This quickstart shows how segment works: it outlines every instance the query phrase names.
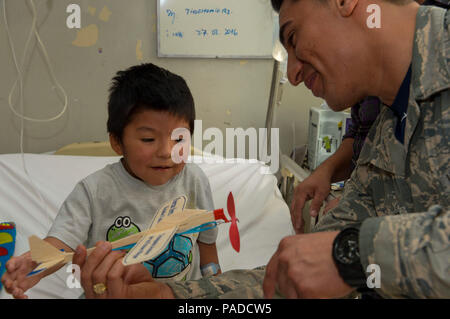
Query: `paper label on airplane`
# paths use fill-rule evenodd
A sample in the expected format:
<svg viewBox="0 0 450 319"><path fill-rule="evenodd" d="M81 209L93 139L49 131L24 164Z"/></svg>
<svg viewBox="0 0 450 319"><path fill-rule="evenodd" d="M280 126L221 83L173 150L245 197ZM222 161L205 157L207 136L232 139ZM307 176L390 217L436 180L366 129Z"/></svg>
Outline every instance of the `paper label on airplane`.
<svg viewBox="0 0 450 319"><path fill-rule="evenodd" d="M158 211L148 228L149 229L156 225L157 224L162 220L167 217L171 215L175 212L184 210L187 200L186 196L183 195L176 198L164 204Z"/></svg>
<svg viewBox="0 0 450 319"><path fill-rule="evenodd" d="M163 249L165 249L168 243L172 238L177 231L178 227L174 227L169 229L148 235L143 237L128 253L123 260L123 265L129 265L145 261L153 258L160 254Z"/></svg>

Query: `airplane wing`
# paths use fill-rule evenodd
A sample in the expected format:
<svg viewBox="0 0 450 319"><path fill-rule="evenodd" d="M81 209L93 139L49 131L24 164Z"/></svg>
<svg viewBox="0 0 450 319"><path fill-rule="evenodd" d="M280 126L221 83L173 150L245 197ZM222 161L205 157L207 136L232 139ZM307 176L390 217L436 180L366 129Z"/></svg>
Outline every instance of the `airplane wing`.
<svg viewBox="0 0 450 319"><path fill-rule="evenodd" d="M28 274L28 277L32 275L59 264L65 262L66 258L66 254L47 242L34 235L29 237L29 243L31 255L31 259L39 264L33 271Z"/></svg>
<svg viewBox="0 0 450 319"><path fill-rule="evenodd" d="M150 224L147 229L151 229L153 227L166 217L170 216L176 212L183 211L185 207L187 200L186 196L182 195L167 202L160 207L155 216Z"/></svg>
<svg viewBox="0 0 450 319"><path fill-rule="evenodd" d="M123 249L121 248L132 246L131 250L128 253L123 260L123 265L130 265L151 259L159 254L167 245L175 233L178 227L175 225L159 225L162 227L156 227L161 221L166 219L166 218L184 210L187 200L186 196L182 195L167 202L160 207L150 224L145 231L140 233L140 234L144 235L133 245L134 240L127 240L128 237L124 238L117 249ZM141 236L135 233L134 237L139 237Z"/></svg>
<svg viewBox="0 0 450 319"><path fill-rule="evenodd" d="M228 222L228 220L223 213L223 209L214 210L214 211L184 209L187 201L186 196L180 196L162 205L156 214L145 233L141 238L127 254L121 262L125 265L129 265L146 261L158 256L167 246L170 241L177 232L191 233L211 228L216 226L219 219Z"/></svg>
<svg viewBox="0 0 450 319"><path fill-rule="evenodd" d="M146 261L153 258L157 256L165 249L172 238L176 233L178 229L178 226L174 226L160 231L151 232L140 239L136 244L127 254L123 259L122 262L125 265L130 265Z"/></svg>
<svg viewBox="0 0 450 319"><path fill-rule="evenodd" d="M28 238L31 256L32 260L38 263L49 262L47 261L59 259L64 259L62 252L55 247L49 243L45 241L34 235L33 235Z"/></svg>
<svg viewBox="0 0 450 319"><path fill-rule="evenodd" d="M56 259L58 260L53 260L46 262L44 262L40 264L29 273L28 272L27 277L32 276L40 272L58 265L62 265L66 262L65 261L64 259Z"/></svg>

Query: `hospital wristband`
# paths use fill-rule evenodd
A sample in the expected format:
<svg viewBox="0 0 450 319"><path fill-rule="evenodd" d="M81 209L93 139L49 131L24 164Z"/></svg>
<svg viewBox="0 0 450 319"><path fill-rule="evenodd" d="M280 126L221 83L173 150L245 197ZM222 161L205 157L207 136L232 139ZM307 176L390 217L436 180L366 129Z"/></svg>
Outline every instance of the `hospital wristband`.
<svg viewBox="0 0 450 319"><path fill-rule="evenodd" d="M216 263L210 263L200 267L201 273L203 277L207 277L215 275L220 271L220 265Z"/></svg>

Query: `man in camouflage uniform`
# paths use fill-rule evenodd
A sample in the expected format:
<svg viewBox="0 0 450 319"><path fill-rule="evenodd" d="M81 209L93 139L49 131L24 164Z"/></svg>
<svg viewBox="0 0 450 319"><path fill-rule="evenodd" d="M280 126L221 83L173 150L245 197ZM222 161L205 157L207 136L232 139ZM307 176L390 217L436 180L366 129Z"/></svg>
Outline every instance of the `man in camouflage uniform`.
<svg viewBox="0 0 450 319"><path fill-rule="evenodd" d="M384 107L370 132L360 156L357 169L345 187L342 203L321 220L314 231L320 231L343 228L353 224L361 224L359 242L361 260L364 270L370 264L379 264L381 271L381 295L388 297L401 297L406 296L416 298L450 296L450 215L448 210L450 201L449 169L450 155L450 78L449 67L450 55L449 34L450 12L441 10L432 11L430 7L420 7L417 18L411 83L405 129L404 144L398 142L395 135L397 116L389 107Z"/></svg>
<svg viewBox="0 0 450 319"><path fill-rule="evenodd" d="M400 298L450 298L450 214L448 210L450 197L449 163L450 157L450 69L450 12L441 8L427 7L416 8L416 4L406 3L416 14L409 19L416 24L412 38L412 57L404 64L408 69L393 87L399 88L397 94L380 100L386 103L368 135L356 167L346 187L339 205L322 218L312 234L302 234L284 238L266 268L229 271L217 276L194 281L166 283L142 282L138 293L124 278L126 270L120 268L120 253L97 250L84 262L85 251L81 249L74 261L82 266L82 283L85 290L91 290L90 285L96 280L91 276L95 269L105 268L101 260L116 257L117 263L106 277L108 289L104 295L90 297L105 298L112 297L219 298L304 297L342 297L363 286L354 285L338 267L333 255L333 246L337 236L352 228L356 229L359 248L359 276L367 276L366 269L369 264L377 264L381 272L381 286L375 290L383 297ZM303 81L319 97L323 91L309 74L301 74L302 57L295 48L299 39L292 38L289 30L295 23L283 20L288 12L294 12L296 6L312 6L310 1L272 0L273 7L280 12L280 34L289 54L288 75L290 82L295 85ZM329 0L328 4L345 13L347 9L354 10L357 0ZM334 99L339 96L325 96L329 105L336 110L339 101ZM354 102L362 98L352 87ZM383 1L370 1L387 10ZM406 106L403 113L395 105L402 105ZM364 8L370 3L359 0ZM385 64L384 69L393 68L391 64ZM341 105L350 105L349 100Z"/></svg>

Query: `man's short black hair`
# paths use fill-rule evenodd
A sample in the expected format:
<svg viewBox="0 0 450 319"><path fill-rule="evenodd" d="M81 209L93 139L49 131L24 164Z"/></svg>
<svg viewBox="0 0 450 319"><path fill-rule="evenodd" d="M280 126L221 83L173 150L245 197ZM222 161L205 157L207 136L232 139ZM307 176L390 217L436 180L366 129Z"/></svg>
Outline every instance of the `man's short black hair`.
<svg viewBox="0 0 450 319"><path fill-rule="evenodd" d="M195 110L193 97L185 81L182 77L162 68L150 63L130 67L124 71L118 71L111 84L108 105L108 114L107 131L121 142L124 128L129 122L131 117L136 111L145 110L165 111L170 114L185 120L189 123L189 128L192 136L194 130Z"/></svg>
<svg viewBox="0 0 450 319"><path fill-rule="evenodd" d="M273 9L277 12L279 12L282 4L283 2L283 0L271 0L271 2Z"/></svg>
<svg viewBox="0 0 450 319"><path fill-rule="evenodd" d="M285 0L271 0L271 3L274 10L275 10L278 14L282 5ZM329 0L317 0L322 3L325 3ZM299 1L297 0L291 0L294 2Z"/></svg>

